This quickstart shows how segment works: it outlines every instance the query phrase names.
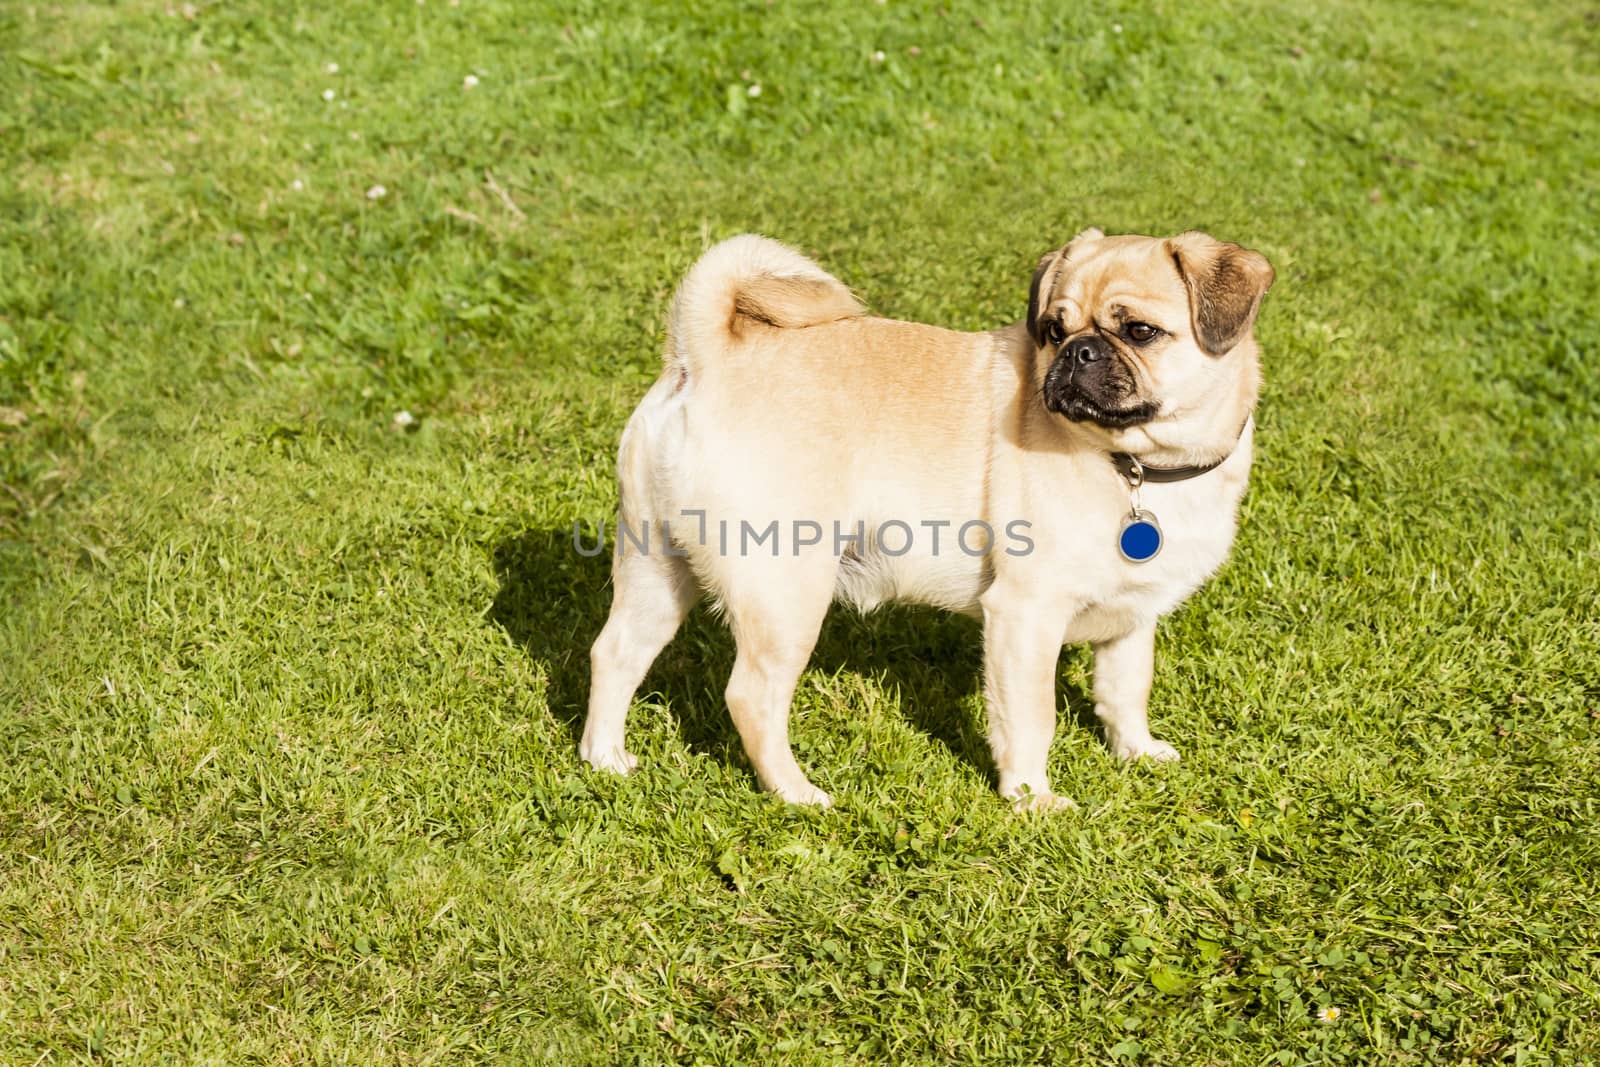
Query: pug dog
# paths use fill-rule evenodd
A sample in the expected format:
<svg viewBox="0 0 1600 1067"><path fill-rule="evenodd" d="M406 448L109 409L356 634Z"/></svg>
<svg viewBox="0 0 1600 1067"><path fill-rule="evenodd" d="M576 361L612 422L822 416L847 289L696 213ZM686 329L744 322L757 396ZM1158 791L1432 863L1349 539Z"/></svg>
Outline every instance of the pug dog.
<svg viewBox="0 0 1600 1067"><path fill-rule="evenodd" d="M592 686L579 754L595 768L627 774L637 763L624 744L625 721L634 692L697 598L708 594L730 625L738 649L725 700L761 787L794 804L830 805L795 759L787 734L792 695L832 601L865 611L892 599L933 605L982 619L988 733L1001 794L1027 810L1071 806L1051 792L1046 766L1056 724L1058 658L1064 642L1092 643L1094 707L1111 750L1124 759L1174 760L1179 753L1148 730L1155 626L1225 562L1250 468L1260 363L1252 326L1275 273L1263 255L1195 231L1164 239L1087 229L1037 263L1025 321L987 332L963 332L870 316L847 287L797 251L758 235L737 236L710 249L689 271L672 304L662 373L629 419L619 449L620 506L613 553L614 592L609 618L591 650Z"/></svg>

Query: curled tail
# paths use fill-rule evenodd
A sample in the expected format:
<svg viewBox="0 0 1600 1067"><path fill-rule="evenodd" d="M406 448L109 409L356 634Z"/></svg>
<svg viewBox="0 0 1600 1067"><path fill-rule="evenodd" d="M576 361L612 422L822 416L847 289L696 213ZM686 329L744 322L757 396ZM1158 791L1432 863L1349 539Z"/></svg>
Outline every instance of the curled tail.
<svg viewBox="0 0 1600 1067"><path fill-rule="evenodd" d="M803 255L769 238L747 234L725 240L707 251L691 269L678 290L671 310L665 356L666 367L692 377L708 358L715 359L750 325L796 329L864 315L865 309L846 286Z"/></svg>

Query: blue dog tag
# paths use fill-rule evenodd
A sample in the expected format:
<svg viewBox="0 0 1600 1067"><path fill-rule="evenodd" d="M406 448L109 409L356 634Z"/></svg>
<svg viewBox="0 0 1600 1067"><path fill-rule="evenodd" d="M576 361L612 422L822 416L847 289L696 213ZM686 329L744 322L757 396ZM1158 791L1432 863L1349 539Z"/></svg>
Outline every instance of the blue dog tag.
<svg viewBox="0 0 1600 1067"><path fill-rule="evenodd" d="M1163 535L1154 514L1144 510L1135 510L1125 518L1118 539L1118 549L1123 558L1132 563L1146 563L1160 553L1163 543Z"/></svg>

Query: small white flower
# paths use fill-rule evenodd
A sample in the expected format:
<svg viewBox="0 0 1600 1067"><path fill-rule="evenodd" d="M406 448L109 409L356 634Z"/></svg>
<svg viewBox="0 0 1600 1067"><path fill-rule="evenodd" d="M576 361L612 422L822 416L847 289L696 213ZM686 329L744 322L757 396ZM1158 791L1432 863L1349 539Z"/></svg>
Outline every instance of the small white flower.
<svg viewBox="0 0 1600 1067"><path fill-rule="evenodd" d="M762 92L762 87L758 82L747 87L747 95L752 98L759 97Z"/></svg>
<svg viewBox="0 0 1600 1067"><path fill-rule="evenodd" d="M1331 1023L1337 1021L1342 1014L1341 1008L1331 1005L1318 1010L1315 1017L1321 1022L1326 1023Z"/></svg>
<svg viewBox="0 0 1600 1067"><path fill-rule="evenodd" d="M375 184L366 191L366 197L370 200L379 200L386 196L388 191L382 184Z"/></svg>
<svg viewBox="0 0 1600 1067"><path fill-rule="evenodd" d="M325 72L329 74L337 74L340 68L338 62L328 62L324 68Z"/></svg>
<svg viewBox="0 0 1600 1067"><path fill-rule="evenodd" d="M1114 23L1111 27L1112 32L1115 34L1120 34L1124 31L1122 25L1118 23Z"/></svg>
<svg viewBox="0 0 1600 1067"><path fill-rule="evenodd" d="M322 97L325 101L332 102L336 97L336 91L331 88L323 89Z"/></svg>
<svg viewBox="0 0 1600 1067"><path fill-rule="evenodd" d="M396 427L403 428L408 427L414 424L416 420L414 416L407 410L401 410L394 415L393 419L393 423Z"/></svg>
<svg viewBox="0 0 1600 1067"><path fill-rule="evenodd" d="M304 190L304 183L302 179L296 178L290 184L290 188L294 191L298 192Z"/></svg>
<svg viewBox="0 0 1600 1067"><path fill-rule="evenodd" d="M186 302L184 298L180 297L176 297L173 301L173 307L180 310L186 306Z"/></svg>
<svg viewBox="0 0 1600 1067"><path fill-rule="evenodd" d="M885 53L881 50L877 50L872 53L871 62L875 64L881 64L885 59Z"/></svg>
<svg viewBox="0 0 1600 1067"><path fill-rule="evenodd" d="M473 74L467 74L463 80L463 89L470 90L476 87L479 83L479 78Z"/></svg>

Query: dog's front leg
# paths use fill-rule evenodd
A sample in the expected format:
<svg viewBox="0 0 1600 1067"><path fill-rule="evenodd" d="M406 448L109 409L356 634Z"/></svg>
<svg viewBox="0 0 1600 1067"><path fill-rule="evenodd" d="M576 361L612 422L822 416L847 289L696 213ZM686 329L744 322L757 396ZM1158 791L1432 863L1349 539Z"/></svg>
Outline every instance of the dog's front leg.
<svg viewBox="0 0 1600 1067"><path fill-rule="evenodd" d="M1118 638L1096 643L1093 685L1096 714L1104 728L1108 745L1115 754L1124 759L1176 760L1178 751L1168 743L1154 739L1148 729L1148 699L1152 683L1155 623L1151 621Z"/></svg>
<svg viewBox="0 0 1600 1067"><path fill-rule="evenodd" d="M1056 674L1066 617L1060 606L1045 606L1034 600L1021 600L999 595L992 589L983 599L985 655L985 689L991 748L998 773L1000 793L1015 802L1019 810L1073 807L1072 802L1051 793L1047 776L1047 761L1056 723Z"/></svg>

